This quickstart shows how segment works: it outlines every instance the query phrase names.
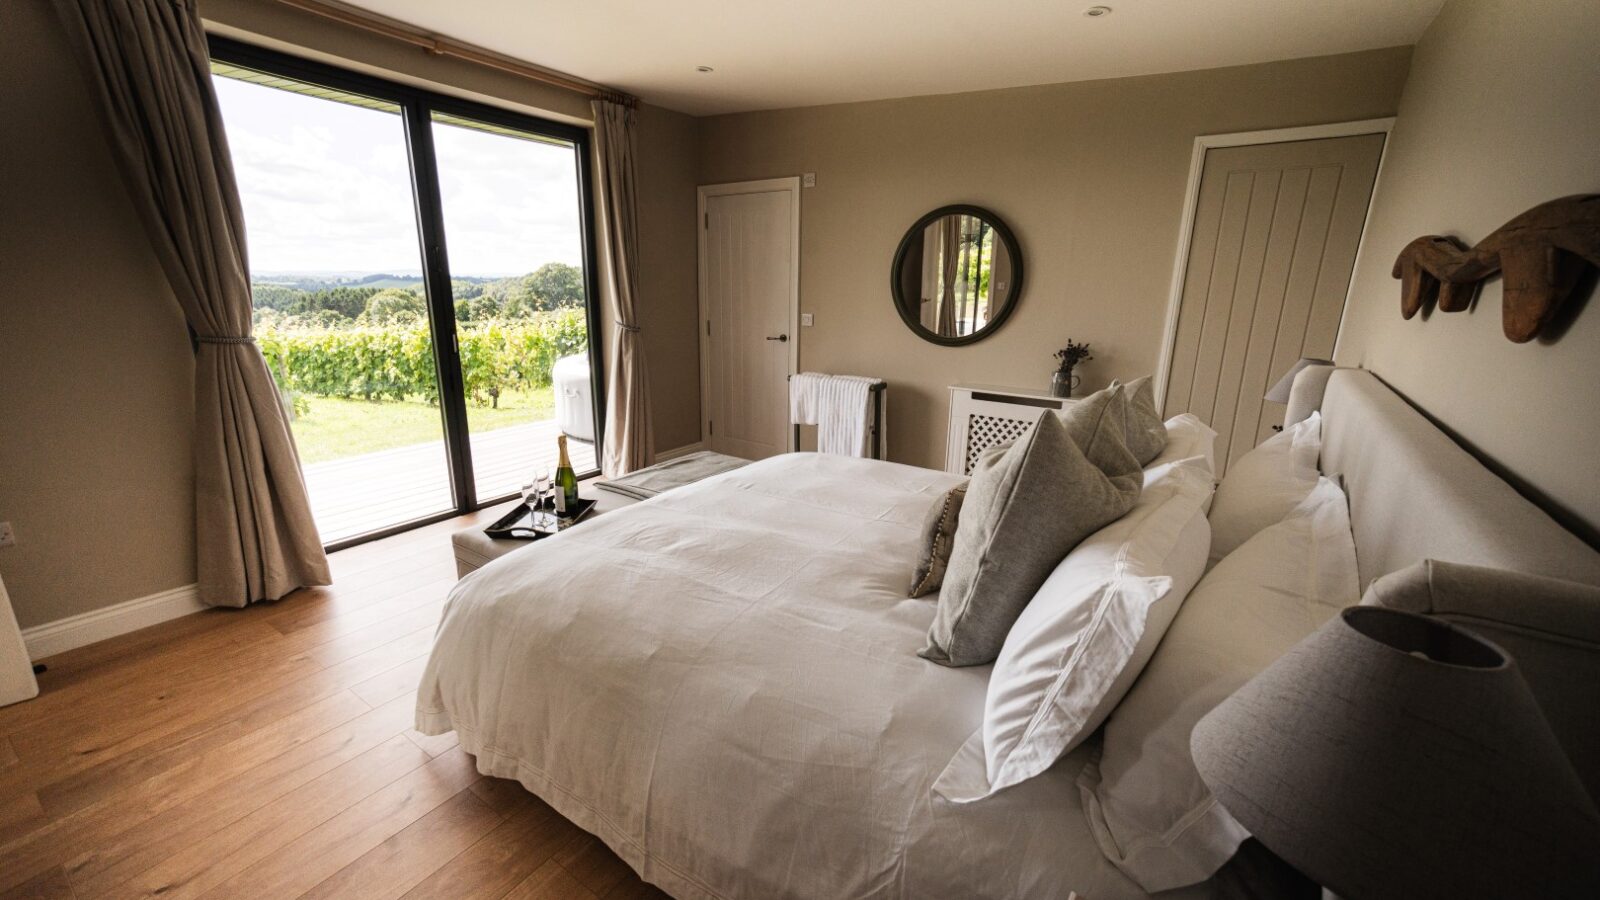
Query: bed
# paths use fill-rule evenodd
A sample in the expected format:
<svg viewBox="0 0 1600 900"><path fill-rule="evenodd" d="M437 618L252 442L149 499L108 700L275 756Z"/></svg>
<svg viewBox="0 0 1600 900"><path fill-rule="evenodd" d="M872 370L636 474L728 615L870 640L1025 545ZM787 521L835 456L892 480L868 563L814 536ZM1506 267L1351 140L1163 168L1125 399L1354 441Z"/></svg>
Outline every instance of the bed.
<svg viewBox="0 0 1600 900"><path fill-rule="evenodd" d="M950 670L917 658L935 610L932 602L905 599L925 510L958 476L887 462L790 453L660 495L493 562L462 580L451 596L419 691L417 728L431 734L454 730L484 774L516 780L603 841L643 877L678 898L789 897L1083 897L1099 900L1147 896L1101 854L1088 828L1074 782L1093 746L1078 747L1043 775L977 803L956 806L934 796L929 787L980 724L989 666ZM1367 372L1308 372L1291 408L1324 411L1324 470L1340 472L1349 493L1363 581L1424 558L1563 571L1576 580L1600 583L1600 557L1488 473ZM1439 504L1396 504L1392 478L1420 477L1448 464L1458 473L1428 482L1445 497ZM1162 897L1212 896L1216 885L1200 884Z"/></svg>

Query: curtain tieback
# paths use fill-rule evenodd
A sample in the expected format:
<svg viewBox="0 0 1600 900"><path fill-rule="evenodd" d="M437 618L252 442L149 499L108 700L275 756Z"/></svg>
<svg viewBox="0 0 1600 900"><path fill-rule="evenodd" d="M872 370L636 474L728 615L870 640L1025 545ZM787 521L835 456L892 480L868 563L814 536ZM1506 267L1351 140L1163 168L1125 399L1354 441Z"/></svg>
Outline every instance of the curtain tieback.
<svg viewBox="0 0 1600 900"><path fill-rule="evenodd" d="M637 325L633 325L627 324L619 320L613 320L618 328L625 332L634 333L641 333L641 327Z"/></svg>
<svg viewBox="0 0 1600 900"><path fill-rule="evenodd" d="M197 336L196 340L200 343L225 344L242 344L255 343L256 339L253 337L235 337L213 336Z"/></svg>

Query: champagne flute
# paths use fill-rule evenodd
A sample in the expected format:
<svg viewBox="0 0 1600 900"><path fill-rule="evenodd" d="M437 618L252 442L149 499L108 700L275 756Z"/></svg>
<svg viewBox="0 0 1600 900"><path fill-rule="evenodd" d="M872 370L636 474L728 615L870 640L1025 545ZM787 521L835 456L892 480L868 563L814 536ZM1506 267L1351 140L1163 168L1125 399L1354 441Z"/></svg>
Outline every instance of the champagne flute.
<svg viewBox="0 0 1600 900"><path fill-rule="evenodd" d="M552 480L549 467L541 465L536 468L534 473L535 505L542 509L546 504L546 500L551 493Z"/></svg>

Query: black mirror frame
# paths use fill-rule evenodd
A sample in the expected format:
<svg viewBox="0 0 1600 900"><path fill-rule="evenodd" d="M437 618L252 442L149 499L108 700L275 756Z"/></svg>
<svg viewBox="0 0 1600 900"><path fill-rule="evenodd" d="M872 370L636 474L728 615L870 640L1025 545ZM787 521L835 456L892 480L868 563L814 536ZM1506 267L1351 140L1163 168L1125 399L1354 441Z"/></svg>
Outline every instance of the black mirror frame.
<svg viewBox="0 0 1600 900"><path fill-rule="evenodd" d="M896 311L913 333L931 343L946 346L958 346L973 343L991 335L1008 319L1019 301L1024 279L1024 263L1020 248L1013 234L1003 220L986 208L965 204L955 204L937 208L918 219L905 234L896 249L891 266L891 292ZM914 239L920 240L926 227L946 215L968 215L980 218L989 224L1004 243L1012 261L1012 281L1004 299L995 315L980 329L968 335L951 337L939 335L923 326L919 316L913 316L908 310L899 277L900 270Z"/></svg>

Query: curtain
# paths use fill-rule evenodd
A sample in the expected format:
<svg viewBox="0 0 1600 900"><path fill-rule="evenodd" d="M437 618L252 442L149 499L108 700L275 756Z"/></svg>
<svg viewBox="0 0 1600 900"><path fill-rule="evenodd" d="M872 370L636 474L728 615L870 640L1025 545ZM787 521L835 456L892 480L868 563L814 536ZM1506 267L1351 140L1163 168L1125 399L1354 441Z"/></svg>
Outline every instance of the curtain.
<svg viewBox="0 0 1600 900"><path fill-rule="evenodd" d="M958 335L956 319L956 283L959 267L959 258L962 247L963 217L959 215L947 215L940 220L940 261L942 268L942 290L938 312L938 335L954 337Z"/></svg>
<svg viewBox="0 0 1600 900"><path fill-rule="evenodd" d="M195 337L195 465L197 578L201 599L210 605L242 607L253 601L279 598L301 586L329 584L329 569L311 513L294 443L275 384L251 334L251 301L242 213L220 113L211 81L207 42L192 0L57 0L56 5L104 118L108 139L144 228Z"/></svg>
<svg viewBox="0 0 1600 900"><path fill-rule="evenodd" d="M638 279L635 110L632 104L603 99L593 101L601 222L608 263L607 303L617 329L616 351L611 355L607 383L606 425L602 450L602 469L607 477L616 477L652 464L654 455L650 406L646 392L646 366L637 314Z"/></svg>

